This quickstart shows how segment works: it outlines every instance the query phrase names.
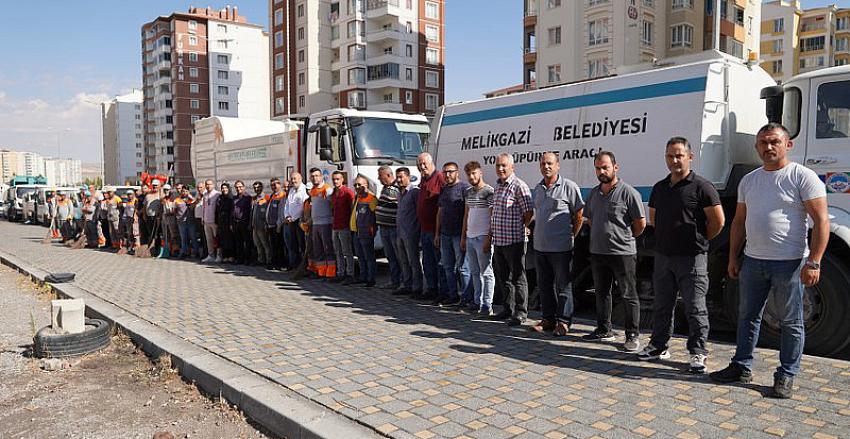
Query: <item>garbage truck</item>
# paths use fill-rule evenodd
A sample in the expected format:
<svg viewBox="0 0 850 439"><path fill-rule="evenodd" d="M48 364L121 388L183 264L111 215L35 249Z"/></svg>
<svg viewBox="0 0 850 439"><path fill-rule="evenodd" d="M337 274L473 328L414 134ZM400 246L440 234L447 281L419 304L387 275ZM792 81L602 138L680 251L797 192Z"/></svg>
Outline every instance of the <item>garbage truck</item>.
<svg viewBox="0 0 850 439"><path fill-rule="evenodd" d="M726 276L729 246L728 228L735 211L738 183L745 174L762 165L754 147L757 130L769 121L780 121L790 129L794 143L790 158L815 170L827 186L831 223L831 234L819 285L805 289L806 352L834 357L850 350L850 326L844 321L850 310L850 102L850 66L830 68L800 75L779 86L754 62L748 62L714 51L633 67L631 72L618 71L618 75L489 99L444 105L433 120L429 148L438 163L478 161L483 165L487 182L495 183L494 166L498 153L512 154L517 175L532 187L540 181L539 158L544 152L553 151L560 157L561 175L578 183L584 196L598 183L592 161L601 150L613 151L620 166L619 176L638 190L646 204L653 185L668 174L664 158L666 141L675 135L689 139L694 152L693 170L713 183L720 192L728 227L710 243L709 259L710 290L708 300L712 323L733 328L737 318L738 282ZM651 322L653 251L655 238L651 227L638 239L638 282L643 326ZM577 240L573 263L573 288L578 297L592 296L593 288L589 267L588 235L585 229ZM769 302L765 313L761 343L778 346L779 332L776 304Z"/></svg>

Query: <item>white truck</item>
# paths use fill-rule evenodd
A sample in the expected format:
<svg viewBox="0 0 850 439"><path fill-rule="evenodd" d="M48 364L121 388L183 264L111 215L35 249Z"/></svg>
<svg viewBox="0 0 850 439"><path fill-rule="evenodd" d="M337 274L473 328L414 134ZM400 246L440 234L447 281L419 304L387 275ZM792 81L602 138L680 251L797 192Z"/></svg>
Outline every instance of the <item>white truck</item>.
<svg viewBox="0 0 850 439"><path fill-rule="evenodd" d="M495 156L506 151L514 156L517 175L533 187L541 178L538 164L541 153L554 150L560 157L562 175L577 182L585 196L597 183L593 166L594 156L601 150L613 151L621 168L620 176L639 191L646 203L653 184L668 174L663 156L666 141L673 136L685 136L695 151L694 170L714 183L721 195L728 225L734 213L737 186L742 176L761 164L754 148L756 131L769 120L781 120L792 132L795 144L790 157L818 172L827 186L831 218L831 239L824 259L821 283L805 290L806 352L823 355L838 355L850 347L850 327L844 320L850 311L850 135L850 66L826 69L795 77L780 87L759 67L711 50L703 54L666 60L664 65L646 65L631 73L485 100L443 106L435 117L429 147L438 163L480 161L485 169L485 179L493 184ZM709 259L710 280L709 303L711 315L724 323L734 322L737 314L737 282L727 278L728 228L711 243ZM651 276L654 237L650 228L639 240L638 284L644 323L650 321L652 289ZM579 294L592 292L586 230L578 240L574 260L574 291ZM772 303L768 303L761 341L774 345L778 343L778 327Z"/></svg>

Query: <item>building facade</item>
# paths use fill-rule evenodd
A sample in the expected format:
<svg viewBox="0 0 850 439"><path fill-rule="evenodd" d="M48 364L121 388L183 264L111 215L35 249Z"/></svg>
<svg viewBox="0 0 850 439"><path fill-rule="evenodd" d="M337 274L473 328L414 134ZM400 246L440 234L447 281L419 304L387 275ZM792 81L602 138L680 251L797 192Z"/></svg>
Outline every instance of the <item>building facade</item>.
<svg viewBox="0 0 850 439"><path fill-rule="evenodd" d="M269 20L271 31L270 63L271 112L275 119L294 114L304 115L336 107L341 107L432 115L444 101L445 17L445 0L269 0Z"/></svg>
<svg viewBox="0 0 850 439"><path fill-rule="evenodd" d="M0 151L0 170L2 170L2 182L7 182L17 176L41 176L46 178L48 185L59 186L69 186L76 185L82 182L81 160L44 157L37 153L4 149Z"/></svg>
<svg viewBox="0 0 850 439"><path fill-rule="evenodd" d="M761 52L762 67L779 82L785 81L794 75L833 66L850 64L850 8L839 9L836 5L803 10L799 1L776 0L765 3L763 9Z"/></svg>
<svg viewBox="0 0 850 439"><path fill-rule="evenodd" d="M669 57L689 54L713 48L713 20L714 0L524 0L523 35L523 83L526 89L548 86L615 74L619 66L632 65ZM761 0L721 0L720 50L743 58L758 50Z"/></svg>
<svg viewBox="0 0 850 439"><path fill-rule="evenodd" d="M174 13L169 16L162 16L142 26L141 35L142 40L144 147L143 155L145 171L151 173L172 174L178 182L192 182L190 149L193 122L210 115L269 119L268 36L261 26L247 23L244 17L239 16L237 7L221 9L192 8L186 13Z"/></svg>
<svg viewBox="0 0 850 439"><path fill-rule="evenodd" d="M142 110L143 94L141 90L134 90L128 94L117 96L112 100L102 103L103 154L104 164L104 183L112 185L136 184L141 173L145 170L144 163L144 136Z"/></svg>
<svg viewBox="0 0 850 439"><path fill-rule="evenodd" d="M49 185L56 186L75 186L83 183L82 170L82 164L80 160L59 158L44 158L44 175Z"/></svg>

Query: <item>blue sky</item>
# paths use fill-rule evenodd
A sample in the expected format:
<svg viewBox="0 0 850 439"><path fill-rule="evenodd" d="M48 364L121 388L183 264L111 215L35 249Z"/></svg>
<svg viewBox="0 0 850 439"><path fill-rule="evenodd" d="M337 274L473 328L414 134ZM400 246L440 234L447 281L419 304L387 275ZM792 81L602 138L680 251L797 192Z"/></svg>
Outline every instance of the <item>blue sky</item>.
<svg viewBox="0 0 850 439"><path fill-rule="evenodd" d="M139 86L141 81L139 26L158 15L187 10L190 5L220 8L227 4L239 6L240 14L252 22L267 25L267 0L229 0L223 3L195 1L137 0L91 0L70 2L66 0L4 1L5 24L0 29L0 41L4 42L4 60L0 69L0 147L34 151L51 156L61 146L62 156L94 161L100 160L100 108L92 103ZM450 101L479 99L485 91L521 83L521 32L522 0L446 0L446 99ZM846 8L850 1L803 0L803 8L835 3Z"/></svg>

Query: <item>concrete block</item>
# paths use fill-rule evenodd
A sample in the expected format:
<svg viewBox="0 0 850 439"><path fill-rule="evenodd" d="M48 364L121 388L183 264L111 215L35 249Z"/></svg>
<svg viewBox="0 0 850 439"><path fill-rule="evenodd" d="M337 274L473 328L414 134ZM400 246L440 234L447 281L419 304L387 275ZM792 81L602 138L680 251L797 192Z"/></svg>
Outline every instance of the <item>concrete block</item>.
<svg viewBox="0 0 850 439"><path fill-rule="evenodd" d="M62 299L51 301L52 317L52 327L56 330L60 330L71 334L84 332L85 328L85 304L83 299Z"/></svg>

